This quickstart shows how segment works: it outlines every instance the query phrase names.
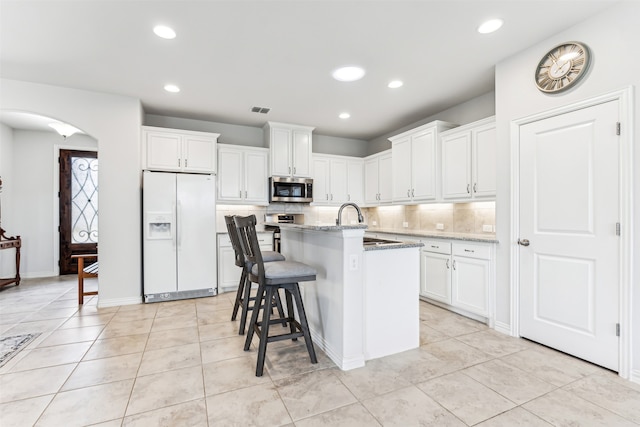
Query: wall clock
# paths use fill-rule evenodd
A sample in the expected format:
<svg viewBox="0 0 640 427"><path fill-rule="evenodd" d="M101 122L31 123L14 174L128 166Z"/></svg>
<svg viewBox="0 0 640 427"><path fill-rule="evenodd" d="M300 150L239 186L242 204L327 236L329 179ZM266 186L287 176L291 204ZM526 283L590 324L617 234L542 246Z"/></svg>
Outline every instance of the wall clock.
<svg viewBox="0 0 640 427"><path fill-rule="evenodd" d="M590 56L588 48L583 44L576 42L566 42L555 47L542 57L535 70L535 83L539 90L545 93L557 93L566 90L574 85L586 74L590 61Z"/></svg>

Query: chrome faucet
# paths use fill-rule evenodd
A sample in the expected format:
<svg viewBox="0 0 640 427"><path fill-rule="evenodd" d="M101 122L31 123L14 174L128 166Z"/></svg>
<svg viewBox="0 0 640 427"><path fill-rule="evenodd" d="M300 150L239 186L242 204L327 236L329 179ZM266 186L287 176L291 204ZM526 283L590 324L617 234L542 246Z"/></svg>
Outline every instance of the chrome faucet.
<svg viewBox="0 0 640 427"><path fill-rule="evenodd" d="M364 220L364 219L361 211L359 207L356 203L350 202L341 205L338 212L338 217L336 220L336 225L341 225L341 217L343 209L348 206L351 206L355 208L358 214L358 222L363 224Z"/></svg>

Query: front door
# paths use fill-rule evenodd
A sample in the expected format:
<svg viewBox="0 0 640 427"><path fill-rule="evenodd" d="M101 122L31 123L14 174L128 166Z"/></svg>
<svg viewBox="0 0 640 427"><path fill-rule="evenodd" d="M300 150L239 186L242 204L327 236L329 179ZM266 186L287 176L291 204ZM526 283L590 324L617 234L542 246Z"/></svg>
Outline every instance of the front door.
<svg viewBox="0 0 640 427"><path fill-rule="evenodd" d="M60 246L59 275L77 273L77 260L70 258L74 254L97 253L98 233L98 164L97 153L93 151L65 150L60 150L59 165L60 182L59 195L59 238Z"/></svg>
<svg viewBox="0 0 640 427"><path fill-rule="evenodd" d="M618 372L619 352L617 325L619 320L620 256L617 223L619 219L619 138L615 131L618 120L618 100L605 103L523 125L520 129L520 278L520 336L527 338Z"/></svg>

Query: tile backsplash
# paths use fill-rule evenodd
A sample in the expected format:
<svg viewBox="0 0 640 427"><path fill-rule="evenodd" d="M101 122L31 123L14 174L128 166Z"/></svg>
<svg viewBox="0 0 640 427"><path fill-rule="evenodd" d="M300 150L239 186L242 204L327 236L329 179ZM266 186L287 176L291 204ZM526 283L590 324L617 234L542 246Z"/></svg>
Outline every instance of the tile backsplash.
<svg viewBox="0 0 640 427"><path fill-rule="evenodd" d="M412 230L455 232L477 234L495 234L495 202L471 202L467 203L437 203L417 205L386 206L367 208L361 208L366 223L370 229L379 229L403 231ZM255 214L259 224L263 222L265 213L270 212L290 211L295 208L296 213L304 213L306 224L335 224L339 207L328 207L304 205L296 205L281 207L280 204L267 207L259 206L231 205L219 205L217 209L217 229L220 233L226 230L224 215L239 215L243 216ZM351 207L343 209L342 224L348 224L357 223L357 211Z"/></svg>

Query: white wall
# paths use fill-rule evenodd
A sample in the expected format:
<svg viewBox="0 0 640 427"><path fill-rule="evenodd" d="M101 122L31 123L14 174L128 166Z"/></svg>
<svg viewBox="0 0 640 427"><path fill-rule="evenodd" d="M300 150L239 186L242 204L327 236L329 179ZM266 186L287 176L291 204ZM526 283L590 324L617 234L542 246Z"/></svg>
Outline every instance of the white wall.
<svg viewBox="0 0 640 427"><path fill-rule="evenodd" d="M18 130L14 130L14 145L13 150L14 180L12 187L12 206L15 216L12 227L12 233L21 235L23 243L21 265L21 276L25 278L34 277L48 277L57 275L59 271L57 263L59 258L57 225L58 211L58 170L57 161L59 149L76 149L97 150L97 141L91 137L79 133L64 140L58 133Z"/></svg>
<svg viewBox="0 0 640 427"><path fill-rule="evenodd" d="M1 79L2 97L0 101L0 109L36 113L66 122L80 129L97 140L100 159L99 177L100 199L100 212L99 221L100 239L99 254L100 258L99 305L117 305L141 302L141 238L140 217L141 213L140 190L141 181L140 162L140 128L142 121L142 112L139 100L133 98L12 80Z"/></svg>
<svg viewBox="0 0 640 427"><path fill-rule="evenodd" d="M9 236L13 236L13 211L11 202L11 191L13 180L13 130L0 122L0 176L3 182L3 188L0 194L0 218L2 226L7 232ZM5 250L0 252L0 278L12 277L15 273L15 250Z"/></svg>
<svg viewBox="0 0 640 427"><path fill-rule="evenodd" d="M496 111L498 135L497 223L498 253L497 287L498 297L496 315L499 322L510 324L510 257L513 246L510 236L510 208L511 202L510 173L510 122L514 120L633 85L636 89L635 105L635 123L622 123L623 130L627 132L640 128L640 119L637 114L640 108L637 98L637 89L640 84L640 57L636 43L640 38L640 27L637 22L640 15L640 3L624 2L543 42L523 50L517 55L507 59L496 66ZM559 43L574 40L583 42L590 47L593 59L591 70L584 80L576 87L560 95L548 96L537 90L533 81L534 70L540 59L549 49ZM633 266L640 266L640 150L636 145L633 161L635 173L633 194L634 206L634 251ZM633 321L634 334L632 370L635 370L636 380L640 382L640 313L637 309L640 305L640 282L636 268L633 286L635 317Z"/></svg>

